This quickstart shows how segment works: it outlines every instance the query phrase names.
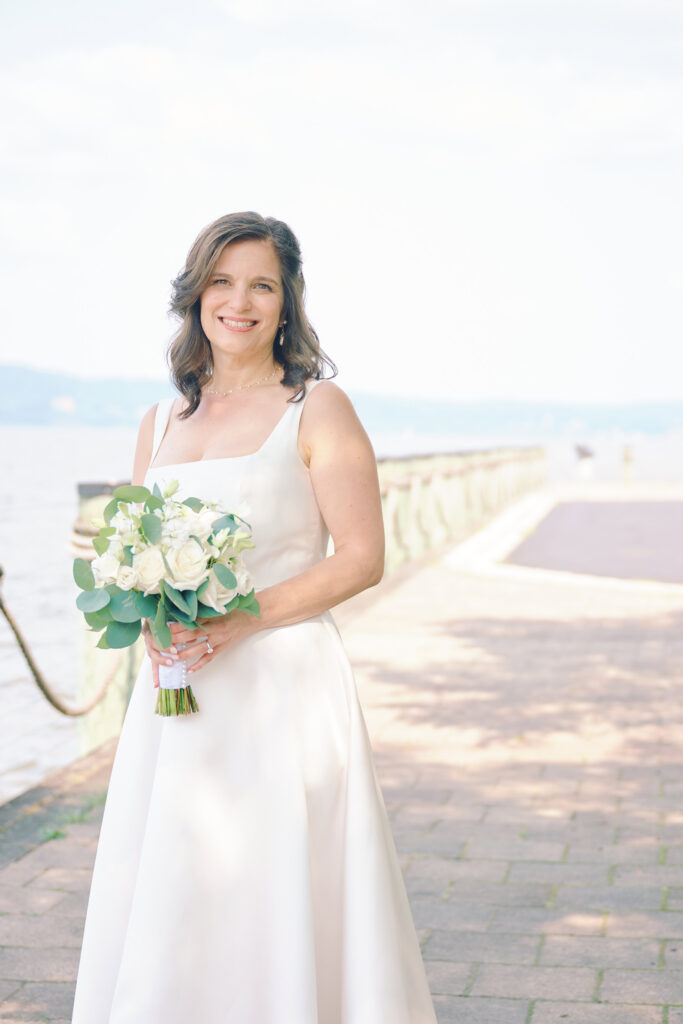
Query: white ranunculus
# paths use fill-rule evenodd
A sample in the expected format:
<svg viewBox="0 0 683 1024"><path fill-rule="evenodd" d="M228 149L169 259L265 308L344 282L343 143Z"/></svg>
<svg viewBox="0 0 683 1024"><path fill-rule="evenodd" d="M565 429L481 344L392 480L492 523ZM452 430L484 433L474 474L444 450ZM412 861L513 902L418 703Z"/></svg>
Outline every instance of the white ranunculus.
<svg viewBox="0 0 683 1024"><path fill-rule="evenodd" d="M115 582L120 566L120 561L117 555L116 549L112 552L111 547L92 561L92 570L97 583L109 584Z"/></svg>
<svg viewBox="0 0 683 1024"><path fill-rule="evenodd" d="M213 509L205 508L200 513L194 513L191 533L198 537L202 542L206 542L212 531L212 524L219 516Z"/></svg>
<svg viewBox="0 0 683 1024"><path fill-rule="evenodd" d="M206 570L207 556L201 544L191 538L186 542L170 549L167 554L167 561L173 577L169 582L178 590L196 590L206 577Z"/></svg>
<svg viewBox="0 0 683 1024"><path fill-rule="evenodd" d="M121 543L126 546L132 545L139 538L138 529L138 522L134 516L123 511L119 510L112 518L110 525L114 527L117 531L117 536Z"/></svg>
<svg viewBox="0 0 683 1024"><path fill-rule="evenodd" d="M202 603L212 608L221 614L224 610L226 605L237 595L238 591L237 587L229 589L223 586L217 578L214 572L211 572L208 585L204 591L201 598Z"/></svg>
<svg viewBox="0 0 683 1024"><path fill-rule="evenodd" d="M181 515L165 520L163 528L163 536L164 540L173 542L172 547L187 542L193 532L193 523L190 517L186 517Z"/></svg>
<svg viewBox="0 0 683 1024"><path fill-rule="evenodd" d="M159 584L165 573L165 567L161 551L156 546L150 546L133 556L133 569L137 572L138 584L145 594L151 593L155 594L160 592Z"/></svg>
<svg viewBox="0 0 683 1024"><path fill-rule="evenodd" d="M138 572L131 566L120 566L116 580L118 587L123 590L130 590L136 587L138 583Z"/></svg>

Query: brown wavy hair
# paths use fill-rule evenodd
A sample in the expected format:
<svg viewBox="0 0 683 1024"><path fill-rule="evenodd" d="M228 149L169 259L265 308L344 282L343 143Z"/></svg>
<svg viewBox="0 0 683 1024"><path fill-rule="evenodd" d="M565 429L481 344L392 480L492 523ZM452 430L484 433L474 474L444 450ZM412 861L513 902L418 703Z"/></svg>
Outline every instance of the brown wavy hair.
<svg viewBox="0 0 683 1024"><path fill-rule="evenodd" d="M278 343L279 332L273 342L273 359L285 369L281 384L285 387L299 387L289 401L300 401L305 393L305 381L310 378L323 379L325 363L331 370L330 378L338 375L337 367L321 349L318 336L307 316L304 307L305 283L302 271L301 251L297 238L286 223L271 217L265 218L255 212L242 212L223 216L204 228L191 247L184 267L172 283L171 313L181 321L180 328L169 344L167 356L173 383L189 404L180 417L187 418L195 412L200 402L202 389L212 376L213 357L210 343L201 325L200 313L201 295L211 278L215 266L225 246L236 241L248 239L268 240L273 246L279 259L284 295L281 318L287 321L283 346Z"/></svg>

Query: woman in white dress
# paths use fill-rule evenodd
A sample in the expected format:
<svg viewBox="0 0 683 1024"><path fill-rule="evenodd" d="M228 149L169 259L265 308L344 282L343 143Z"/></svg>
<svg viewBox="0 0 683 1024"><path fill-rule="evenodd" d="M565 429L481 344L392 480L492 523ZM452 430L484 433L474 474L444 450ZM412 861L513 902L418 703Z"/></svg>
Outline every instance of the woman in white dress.
<svg viewBox="0 0 683 1024"><path fill-rule="evenodd" d="M179 397L151 408L141 423L132 482L152 484L179 480L179 495L220 501L249 520L255 547L243 553L261 608L259 619L239 611L205 621L195 634L174 623L172 648L160 652L146 633L148 656L136 681L114 761L91 887L72 1024L435 1024L435 1015L350 665L330 609L383 577L384 537L375 455L344 390L322 377L325 364L335 372L304 312L300 249L292 231L281 221L246 212L222 217L200 233L174 286L172 309L182 322L168 354ZM175 719L153 714L159 664L185 659L200 713ZM335 552L326 558L330 534ZM346 315L353 324L352 299Z"/></svg>

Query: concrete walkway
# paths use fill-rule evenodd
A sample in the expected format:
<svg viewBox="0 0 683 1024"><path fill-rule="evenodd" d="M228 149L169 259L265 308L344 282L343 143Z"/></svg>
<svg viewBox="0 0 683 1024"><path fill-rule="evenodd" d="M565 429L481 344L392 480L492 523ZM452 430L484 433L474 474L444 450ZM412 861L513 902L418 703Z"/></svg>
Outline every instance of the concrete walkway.
<svg viewBox="0 0 683 1024"><path fill-rule="evenodd" d="M527 499L455 553L384 589L376 603L339 612L338 618L355 672L441 1024L683 1024L683 586L577 575L499 563L557 500L555 493ZM68 1021L80 936L111 751L105 749L0 811L0 1021Z"/></svg>

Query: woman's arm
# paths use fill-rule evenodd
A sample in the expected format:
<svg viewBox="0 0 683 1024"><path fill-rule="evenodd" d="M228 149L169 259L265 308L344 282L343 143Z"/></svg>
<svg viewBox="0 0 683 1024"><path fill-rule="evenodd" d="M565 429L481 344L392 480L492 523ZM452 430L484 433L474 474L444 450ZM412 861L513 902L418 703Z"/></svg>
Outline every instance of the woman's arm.
<svg viewBox="0 0 683 1024"><path fill-rule="evenodd" d="M385 539L376 458L368 437L347 395L331 381L317 386L308 397L301 416L300 433L301 445L308 460L312 484L317 502L334 543L334 553L298 575L256 593L261 611L259 619L238 611L202 622L215 653L248 635L264 629L293 624L321 613L380 581L384 570ZM192 643L200 638L179 626L172 625L174 640ZM200 669L216 655L205 654L188 671ZM190 648L178 656L186 659L195 656Z"/></svg>
<svg viewBox="0 0 683 1024"><path fill-rule="evenodd" d="M318 506L334 542L334 554L293 578L260 591L257 595L261 608L260 629L291 624L321 613L380 581L384 570L385 541L380 494L375 455L367 435L347 395L335 383L325 382L317 386L308 397L301 417L300 438L309 463L311 480Z"/></svg>
<svg viewBox="0 0 683 1024"><path fill-rule="evenodd" d="M132 478L131 482L135 485L142 485L152 458L155 416L158 405L154 405L146 412L141 421L137 441Z"/></svg>

